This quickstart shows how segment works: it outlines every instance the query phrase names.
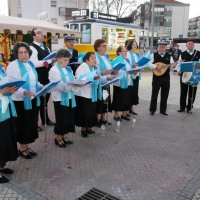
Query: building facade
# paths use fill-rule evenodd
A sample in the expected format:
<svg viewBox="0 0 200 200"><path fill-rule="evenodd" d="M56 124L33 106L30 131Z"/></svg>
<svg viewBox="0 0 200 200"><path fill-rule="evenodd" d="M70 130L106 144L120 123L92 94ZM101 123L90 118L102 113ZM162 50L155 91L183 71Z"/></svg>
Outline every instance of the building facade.
<svg viewBox="0 0 200 200"><path fill-rule="evenodd" d="M85 9L89 7L89 0L33 0L35 1L29 0L8 0L8 6L9 16L13 16L26 18L35 19L46 20L52 22L56 24L63 25L64 21L71 19L71 11L79 9Z"/></svg>
<svg viewBox="0 0 200 200"><path fill-rule="evenodd" d="M158 33L158 38L161 39L166 39L183 37L187 37L188 24L189 14L189 8L190 4L186 4L173 0L155 0L154 17L154 31ZM145 30L151 30L151 7L150 3L145 3L137 7L137 8L132 14L133 23L135 23Z"/></svg>
<svg viewBox="0 0 200 200"><path fill-rule="evenodd" d="M193 38L198 38L199 40L200 36L200 16L194 18L191 18L189 21L188 36L188 37Z"/></svg>

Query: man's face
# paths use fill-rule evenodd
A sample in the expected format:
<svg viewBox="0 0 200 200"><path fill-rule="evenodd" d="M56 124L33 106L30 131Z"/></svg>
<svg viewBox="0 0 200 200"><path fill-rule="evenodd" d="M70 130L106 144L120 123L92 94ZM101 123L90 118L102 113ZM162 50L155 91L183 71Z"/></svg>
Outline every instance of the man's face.
<svg viewBox="0 0 200 200"><path fill-rule="evenodd" d="M188 50L193 50L194 48L194 42L192 41L190 41L186 43L186 46Z"/></svg>
<svg viewBox="0 0 200 200"><path fill-rule="evenodd" d="M37 43L42 43L44 40L44 36L41 29L35 29L34 32L35 32L35 36L33 36L34 41L39 42Z"/></svg>
<svg viewBox="0 0 200 200"><path fill-rule="evenodd" d="M166 46L164 45L158 45L158 48L157 49L159 53L163 53L163 55L166 51Z"/></svg>
<svg viewBox="0 0 200 200"><path fill-rule="evenodd" d="M72 40L67 40L69 41L65 41L65 44L68 49L73 49L74 47L74 41Z"/></svg>

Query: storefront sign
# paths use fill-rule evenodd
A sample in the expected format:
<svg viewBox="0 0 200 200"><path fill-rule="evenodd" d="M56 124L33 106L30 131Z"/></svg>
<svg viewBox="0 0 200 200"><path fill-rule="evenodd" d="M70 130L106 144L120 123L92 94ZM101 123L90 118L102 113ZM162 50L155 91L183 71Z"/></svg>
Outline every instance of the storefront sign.
<svg viewBox="0 0 200 200"><path fill-rule="evenodd" d="M91 18L101 19L106 20L117 21L117 16L105 14L104 13L92 12L91 13Z"/></svg>
<svg viewBox="0 0 200 200"><path fill-rule="evenodd" d="M89 10L87 9L83 9L81 10L76 10L71 12L71 16L74 17L85 17L89 16Z"/></svg>

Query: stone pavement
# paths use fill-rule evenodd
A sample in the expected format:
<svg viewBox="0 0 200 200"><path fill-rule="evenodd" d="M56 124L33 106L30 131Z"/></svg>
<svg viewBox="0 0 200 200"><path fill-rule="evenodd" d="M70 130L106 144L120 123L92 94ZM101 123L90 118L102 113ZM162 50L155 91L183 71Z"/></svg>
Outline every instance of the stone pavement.
<svg viewBox="0 0 200 200"><path fill-rule="evenodd" d="M53 128L47 127L45 132L40 132L40 138L31 147L39 153L37 158L30 160L25 160L20 158L15 162L9 163L9 167L13 168L15 172L12 176L8 176L11 180L9 184L0 185L0 200L28 199L35 200L39 199L60 200L73 200L94 187L119 197L124 200L199 200L200 176L200 136L199 121L200 113L199 94L197 97L192 114L182 113L177 113L179 98L179 82L178 77L172 76L168 110L169 116L160 115L158 111L154 116L150 116L148 110L151 91L151 73L143 73L142 79L140 83L140 104L137 109L139 114L136 118L136 123L128 122L122 122L120 134L115 132L116 125L112 118L111 113L109 116L112 126L108 126L105 131L95 129L98 133L88 138L82 138L78 129L75 134L70 135L73 139L75 143L65 149L61 149L55 146ZM53 120L53 109L51 104L51 116Z"/></svg>

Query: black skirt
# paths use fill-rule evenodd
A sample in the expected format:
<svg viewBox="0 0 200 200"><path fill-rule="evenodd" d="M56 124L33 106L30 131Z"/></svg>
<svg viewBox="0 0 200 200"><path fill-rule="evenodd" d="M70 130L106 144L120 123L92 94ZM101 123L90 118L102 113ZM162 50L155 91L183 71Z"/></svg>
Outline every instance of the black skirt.
<svg viewBox="0 0 200 200"><path fill-rule="evenodd" d="M106 100L97 100L97 107L96 105L97 109L96 110L97 114L101 114L109 112L112 112L112 107L110 93L110 86L106 86L108 87L103 87L102 90L107 90L107 91L109 95Z"/></svg>
<svg viewBox="0 0 200 200"><path fill-rule="evenodd" d="M130 99L130 91L127 87L127 89L123 89L119 87L115 86L113 86L113 98L112 107L114 111L128 111L130 107L131 104Z"/></svg>
<svg viewBox="0 0 200 200"><path fill-rule="evenodd" d="M75 108L75 122L76 126L81 127L88 127L88 128L92 127L97 124L96 106L96 102L92 102L92 100L91 99L78 96L76 96L76 102L77 106Z"/></svg>
<svg viewBox="0 0 200 200"><path fill-rule="evenodd" d="M129 86L130 94L131 105L138 105L139 103L139 92L138 94L139 90L139 77L137 77L137 78L133 80L133 84L134 84L133 86Z"/></svg>
<svg viewBox="0 0 200 200"><path fill-rule="evenodd" d="M8 119L2 122L0 122L0 166L1 168L5 166L6 162L10 161L14 161L16 160L18 156L17 143L16 138L16 134L14 131L12 118L10 119Z"/></svg>
<svg viewBox="0 0 200 200"><path fill-rule="evenodd" d="M55 116L56 121L54 129L55 134L62 135L66 134L70 132L75 132L74 112L74 108L71 107L71 99L69 102L69 107L61 105L60 103L61 103L60 101L56 102L54 102Z"/></svg>
<svg viewBox="0 0 200 200"><path fill-rule="evenodd" d="M38 120L38 113L39 109L36 105L36 99L33 99L32 102L32 109L30 110L25 110L24 107L24 102L22 101L14 101L15 107L16 107L17 115L18 116L15 121L15 124L17 132L17 141L21 144L27 144L35 142L35 141L38 137L38 132L37 128Z"/></svg>

